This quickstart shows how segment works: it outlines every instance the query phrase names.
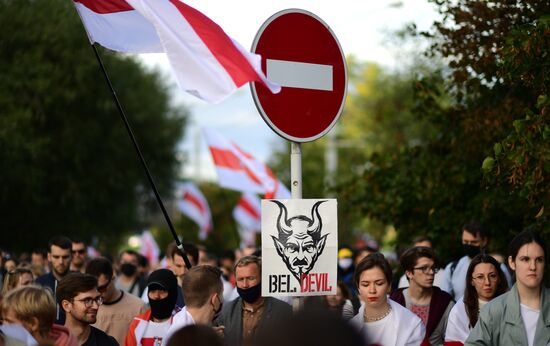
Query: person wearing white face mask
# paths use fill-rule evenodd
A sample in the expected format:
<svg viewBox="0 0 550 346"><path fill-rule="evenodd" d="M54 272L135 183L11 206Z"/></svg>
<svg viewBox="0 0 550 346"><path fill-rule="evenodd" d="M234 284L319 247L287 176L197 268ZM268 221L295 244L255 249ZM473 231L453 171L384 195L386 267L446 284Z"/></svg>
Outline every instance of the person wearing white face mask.
<svg viewBox="0 0 550 346"><path fill-rule="evenodd" d="M354 284L353 279L353 275L355 267L353 264L353 251L348 247L342 246L338 252L338 259L337 274L338 280L344 282L353 297L357 295L357 290Z"/></svg>

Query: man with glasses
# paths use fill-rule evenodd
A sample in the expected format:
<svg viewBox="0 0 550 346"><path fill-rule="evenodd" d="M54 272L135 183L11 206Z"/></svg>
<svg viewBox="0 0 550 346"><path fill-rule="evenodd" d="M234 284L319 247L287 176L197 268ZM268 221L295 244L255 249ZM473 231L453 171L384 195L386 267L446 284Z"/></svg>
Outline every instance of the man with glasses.
<svg viewBox="0 0 550 346"><path fill-rule="evenodd" d="M96 277L98 281L98 286L97 288L103 299L103 304L98 312L95 327L114 337L121 346L123 343L133 318L146 310L146 306L142 300L135 296L115 287L114 280L114 276L112 263L107 259L103 257L99 257L89 261L86 267L86 273Z"/></svg>
<svg viewBox="0 0 550 346"><path fill-rule="evenodd" d="M424 246L432 249L436 252L432 239L427 236L422 235L414 238L412 247ZM444 270L439 270L434 277L434 281L433 285L441 288L441 284L444 279ZM405 274L403 273L399 280L398 284L398 288L405 288L409 286L409 282Z"/></svg>
<svg viewBox="0 0 550 346"><path fill-rule="evenodd" d="M85 267L87 260L87 246L83 240L77 239L72 238L72 259L70 269L72 271L84 273L85 271Z"/></svg>
<svg viewBox="0 0 550 346"><path fill-rule="evenodd" d="M401 266L409 282L409 288L400 288L392 293L391 298L416 314L422 321L426 328L426 336L424 342L428 342L432 345L443 345L448 316L454 304L454 302L450 294L433 285L434 277L438 270L435 254L431 248L425 247L414 247L405 251L402 255L400 259Z"/></svg>
<svg viewBox="0 0 550 346"><path fill-rule="evenodd" d="M73 335L77 338L79 345L94 346L119 346L118 342L111 336L100 330L92 326L96 321L98 311L103 302L103 299L98 291L97 279L93 276L87 274L77 273L70 273L61 280L56 290L56 295L59 303L65 312L66 316L65 327L69 329Z"/></svg>

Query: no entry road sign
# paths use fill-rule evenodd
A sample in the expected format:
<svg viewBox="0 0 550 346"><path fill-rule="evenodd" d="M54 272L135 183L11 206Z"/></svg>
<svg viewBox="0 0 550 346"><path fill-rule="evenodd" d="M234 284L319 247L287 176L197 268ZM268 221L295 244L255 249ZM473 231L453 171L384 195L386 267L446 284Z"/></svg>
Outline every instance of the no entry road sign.
<svg viewBox="0 0 550 346"><path fill-rule="evenodd" d="M265 87L259 83L251 83L252 94L256 105L262 117L274 131L285 139L296 142L306 142L316 140L328 132L337 121L343 109L347 87L347 72L344 54L333 32L320 18L307 11L296 9L289 9L277 13L270 17L262 26L254 39L252 51L262 56L262 69L266 74L268 79L281 85L281 93L273 94Z"/></svg>

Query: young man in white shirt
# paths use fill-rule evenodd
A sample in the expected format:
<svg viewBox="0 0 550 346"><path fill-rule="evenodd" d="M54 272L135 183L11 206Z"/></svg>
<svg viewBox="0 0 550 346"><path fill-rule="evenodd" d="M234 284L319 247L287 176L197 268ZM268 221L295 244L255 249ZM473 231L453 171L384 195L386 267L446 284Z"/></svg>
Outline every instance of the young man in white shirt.
<svg viewBox="0 0 550 346"><path fill-rule="evenodd" d="M221 311L223 303L223 287L221 279L221 271L216 267L206 265L194 266L187 272L183 278L182 285L183 293L186 304L184 308L174 316L173 321L163 341L164 346L171 336L178 330L186 326L198 324L210 326L213 320L218 316ZM223 327L215 327L214 329L221 334L223 333Z"/></svg>

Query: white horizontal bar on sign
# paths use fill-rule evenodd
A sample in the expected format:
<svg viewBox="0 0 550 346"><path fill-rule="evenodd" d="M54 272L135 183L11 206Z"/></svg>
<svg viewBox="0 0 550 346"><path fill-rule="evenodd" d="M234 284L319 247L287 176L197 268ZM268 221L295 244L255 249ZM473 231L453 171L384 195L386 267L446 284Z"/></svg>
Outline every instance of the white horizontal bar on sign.
<svg viewBox="0 0 550 346"><path fill-rule="evenodd" d="M279 84L283 87L288 87L309 89L331 91L333 90L333 66L329 65L316 64L281 60L267 59L266 63L267 71L267 78L271 81Z"/></svg>

